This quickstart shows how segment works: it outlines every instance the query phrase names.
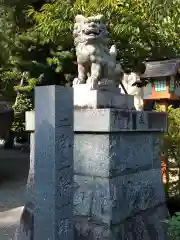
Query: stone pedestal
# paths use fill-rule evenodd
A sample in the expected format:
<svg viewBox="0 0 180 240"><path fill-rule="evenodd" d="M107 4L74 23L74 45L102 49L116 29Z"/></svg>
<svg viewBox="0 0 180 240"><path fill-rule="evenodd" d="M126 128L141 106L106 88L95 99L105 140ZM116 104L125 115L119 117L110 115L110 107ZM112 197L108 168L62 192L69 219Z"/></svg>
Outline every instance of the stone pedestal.
<svg viewBox="0 0 180 240"><path fill-rule="evenodd" d="M136 239L141 240L162 239L167 239L165 227L163 221L167 216L167 210L165 204L165 199L161 173L160 142L161 133L167 129L167 117L165 113L145 112L140 112L117 109L75 109L74 167L74 208L75 240L113 240Z"/></svg>
<svg viewBox="0 0 180 240"><path fill-rule="evenodd" d="M167 129L167 113L144 112L121 108L121 103L117 102L110 105L106 108L106 97L98 106L99 100L103 94L111 94L110 98L114 99L114 94L118 97L118 93L95 91L87 94L95 96L96 101L87 98L86 94L81 96L77 95L77 87L74 91L74 122L72 127L72 113L69 109L72 102L72 96L69 89L51 86L36 89L35 138L35 185L34 189L35 195L34 203L35 223L35 235L34 240L59 239L93 240L135 240L167 239L165 226L162 221L167 217L167 211L162 180L160 150L161 133ZM68 235L56 235L68 229ZM71 185L73 177L74 195L72 197ZM32 123L35 113L30 113ZM73 220L74 227L74 237L71 226ZM75 134L71 133L73 127ZM67 189L61 194L62 189ZM33 128L33 124L28 126ZM72 138L72 134L74 138L74 144Z"/></svg>
<svg viewBox="0 0 180 240"><path fill-rule="evenodd" d="M134 97L130 95L124 95L120 93L120 89L115 87L109 86L111 87L105 86L100 86L98 90L90 90L88 84L80 84L73 87L74 93L74 106L77 108L105 108L113 108L130 109L134 109Z"/></svg>

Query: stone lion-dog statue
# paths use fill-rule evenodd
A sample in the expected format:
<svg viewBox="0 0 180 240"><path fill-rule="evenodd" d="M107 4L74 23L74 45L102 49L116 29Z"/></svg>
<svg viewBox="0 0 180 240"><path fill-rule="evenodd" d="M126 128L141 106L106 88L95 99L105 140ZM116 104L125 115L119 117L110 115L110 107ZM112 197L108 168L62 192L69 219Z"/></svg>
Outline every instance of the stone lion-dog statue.
<svg viewBox="0 0 180 240"><path fill-rule="evenodd" d="M110 82L113 83L119 82L123 72L120 64L116 64L116 60L117 52L115 44L109 50L108 45L108 33L106 25L104 19L103 15L100 15L91 17L87 17L87 18L82 15L77 15L75 19L74 32L73 30L74 41L76 49L77 62L78 66L78 77L74 79L73 85L86 83L90 85L90 89L93 90L98 89L98 86L102 83L108 85Z"/></svg>

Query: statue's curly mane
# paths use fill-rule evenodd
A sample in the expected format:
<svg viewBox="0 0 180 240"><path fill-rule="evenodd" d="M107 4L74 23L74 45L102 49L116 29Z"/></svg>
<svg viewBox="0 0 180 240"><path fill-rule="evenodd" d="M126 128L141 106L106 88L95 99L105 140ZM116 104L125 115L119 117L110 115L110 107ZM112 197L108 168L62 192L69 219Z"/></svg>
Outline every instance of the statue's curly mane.
<svg viewBox="0 0 180 240"><path fill-rule="evenodd" d="M74 25L73 38L74 36L74 42L76 46L80 43L88 43L91 35L88 36L87 32L89 31L87 30L94 27L97 32L97 36L94 38L94 42L98 42L96 41L103 42L106 38L107 40L108 33L106 25L104 22L104 19L102 15L95 16L93 17L89 17L87 18L81 15L79 15L76 17L76 21Z"/></svg>
<svg viewBox="0 0 180 240"><path fill-rule="evenodd" d="M116 60L117 52L115 44L109 50L108 41L108 33L106 25L103 16L101 15L90 17L85 17L81 15L78 15L75 20L74 31L73 30L74 41L76 48L76 52L78 67L78 77L74 79L73 85L87 83L91 85L90 89L97 89L99 83L105 80L110 82L111 80L114 81L120 73L120 67L117 67Z"/></svg>

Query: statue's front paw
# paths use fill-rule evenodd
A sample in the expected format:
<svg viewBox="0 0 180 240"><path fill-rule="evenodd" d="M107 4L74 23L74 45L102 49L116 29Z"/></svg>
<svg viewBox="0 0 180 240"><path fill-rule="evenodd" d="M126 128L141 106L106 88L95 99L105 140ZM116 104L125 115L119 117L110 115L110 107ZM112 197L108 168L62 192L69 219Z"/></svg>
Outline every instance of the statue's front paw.
<svg viewBox="0 0 180 240"><path fill-rule="evenodd" d="M73 86L80 84L80 82L78 78L75 78L73 82Z"/></svg>
<svg viewBox="0 0 180 240"><path fill-rule="evenodd" d="M84 84L85 82L85 81L78 78L75 78L73 82L73 86L80 84Z"/></svg>

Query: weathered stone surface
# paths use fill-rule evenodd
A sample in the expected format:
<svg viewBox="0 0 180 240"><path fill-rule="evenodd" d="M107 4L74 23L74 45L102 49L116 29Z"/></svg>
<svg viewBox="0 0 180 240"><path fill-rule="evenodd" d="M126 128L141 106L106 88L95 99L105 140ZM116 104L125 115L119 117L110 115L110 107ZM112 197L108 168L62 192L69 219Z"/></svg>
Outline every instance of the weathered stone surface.
<svg viewBox="0 0 180 240"><path fill-rule="evenodd" d="M56 234L55 239L62 240L73 240L74 238L74 230L73 219L72 204L70 204L65 206L64 206L58 209L57 210L55 213L55 218L56 228L57 230L55 234Z"/></svg>
<svg viewBox="0 0 180 240"><path fill-rule="evenodd" d="M161 169L161 157L162 153L161 150L161 146L163 138L162 137L162 133L156 133L158 134L153 134L153 166L154 168L158 168Z"/></svg>
<svg viewBox="0 0 180 240"><path fill-rule="evenodd" d="M124 132L131 131L151 131L162 132L167 130L167 113L149 112L147 111L143 112L130 110L116 109L110 109L75 109L74 118L74 130L78 132L117 132L126 131Z"/></svg>
<svg viewBox="0 0 180 240"><path fill-rule="evenodd" d="M63 206L70 204L72 205L73 201L73 177L72 173L73 171L73 167L71 166L72 167L65 168L59 171L57 174L56 182L54 183L56 186L57 190L55 196L56 202L56 206L57 208L61 208Z"/></svg>
<svg viewBox="0 0 180 240"><path fill-rule="evenodd" d="M35 178L34 180L35 175L33 174L35 174L34 169L35 159L34 155L35 143L35 134L33 131L30 136L30 164L28 177L27 184L26 193L26 197L27 201L34 202L33 200L34 198L34 190Z"/></svg>
<svg viewBox="0 0 180 240"><path fill-rule="evenodd" d="M34 204L31 202L27 202L24 207L23 212L21 216L20 222L20 226L17 230L13 239L14 240L34 240L34 211L35 213Z"/></svg>
<svg viewBox="0 0 180 240"><path fill-rule="evenodd" d="M72 89L55 86L47 86L45 87L40 87L36 88L35 97L35 109L36 113L35 118L35 167L35 212L34 219L35 225L34 240L47 239L56 240L60 239L73 240L73 229L69 227L72 225L73 203L72 199L73 199L73 150L73 96ZM63 230L67 229L67 224L70 229L63 234Z"/></svg>
<svg viewBox="0 0 180 240"><path fill-rule="evenodd" d="M152 209L148 209L140 214L133 217L120 224L115 226L111 224L111 226L104 225L93 222L88 219L77 217L75 219L75 239L78 240L150 240L154 239L161 240L167 240L167 232L165 223L163 222L168 216L167 209L165 205L161 205L156 208Z"/></svg>
<svg viewBox="0 0 180 240"><path fill-rule="evenodd" d="M110 119L109 123L110 125L110 131L114 132L125 131L131 131L133 127L132 116L133 111L129 111L125 110L126 111L115 109L111 109L110 115Z"/></svg>
<svg viewBox="0 0 180 240"><path fill-rule="evenodd" d="M74 167L75 173L86 175L97 176L109 176L110 174L110 167L109 165L111 161L109 157L109 138L108 134L101 135L89 134L77 134L75 135L74 150Z"/></svg>
<svg viewBox="0 0 180 240"><path fill-rule="evenodd" d="M74 114L74 130L78 132L97 132L101 131L103 132L110 131L110 109L75 109Z"/></svg>
<svg viewBox="0 0 180 240"><path fill-rule="evenodd" d="M131 240L142 240L146 239L149 240L153 239L162 240L166 240L168 239L167 234L167 226L165 222L163 221L169 217L166 205L161 205L156 208L150 209L148 209L140 214L137 215L127 220L121 224L118 227L114 227L113 232L116 237L115 239L122 240L126 239Z"/></svg>
<svg viewBox="0 0 180 240"><path fill-rule="evenodd" d="M74 112L74 131L77 132L117 132L126 131L124 132L131 131L151 131L162 132L167 131L167 113L163 112L157 112L147 111L143 112L124 109L115 109L111 108L101 109L90 109L76 108ZM26 131L35 131L35 126L32 121L35 121L35 115L34 111L26 112ZM65 120L61 119L60 124Z"/></svg>
<svg viewBox="0 0 180 240"><path fill-rule="evenodd" d="M57 131L55 135L55 153L59 161L57 161L56 166L56 167L58 171L64 168L71 167L73 166L73 146L74 138L72 134L73 129L72 125L60 125L57 127L56 125Z"/></svg>
<svg viewBox="0 0 180 240"><path fill-rule="evenodd" d="M108 224L117 224L131 216L147 209L155 207L159 204L165 202L164 194L164 190L162 184L162 179L156 176L161 176L161 171L157 169L151 169L151 170L142 172L135 174L131 174L111 179L97 178L93 178L81 176L75 176L75 180L74 207L74 215L85 216L94 221L103 224L103 223Z"/></svg>
<svg viewBox="0 0 180 240"><path fill-rule="evenodd" d="M73 221L72 208L72 204L67 205L60 208L56 208L56 211L54 211L53 206L46 206L46 205L42 203L42 206L38 207L36 207L35 214L35 219L34 223L35 227L35 240L37 235L43 237L38 239L46 239L65 240L74 239ZM43 224L43 232L41 232L41 228L39 227L40 223ZM49 225L45 225L46 221L48 221ZM50 231L48 226L49 226L51 227Z"/></svg>
<svg viewBox="0 0 180 240"><path fill-rule="evenodd" d="M96 90L91 90L88 84L81 84L74 86L74 104L75 108L92 108L96 109L101 108L111 108L130 109L134 109L134 97L130 95L124 95L120 93L120 89L118 88L113 89L100 90L102 89Z"/></svg>
<svg viewBox="0 0 180 240"><path fill-rule="evenodd" d="M119 134L110 134L109 141L109 166L110 176L115 176L125 174L132 172L141 171L153 168L160 168L160 157L159 152L156 152L161 148L158 144L159 137L158 133L142 132L131 132L127 133L123 132Z"/></svg>
<svg viewBox="0 0 180 240"><path fill-rule="evenodd" d="M136 113L136 122L137 126L136 124L138 130L144 130L148 129L148 115L145 111L143 112L144 111L140 111Z"/></svg>
<svg viewBox="0 0 180 240"><path fill-rule="evenodd" d="M92 211L91 207L92 207L93 194L95 186L93 178L89 177L79 176L74 175L74 201L73 203L74 207L73 209L74 215L82 216L86 216L90 217L92 214L91 210Z"/></svg>
<svg viewBox="0 0 180 240"><path fill-rule="evenodd" d="M35 240L45 239L58 240L70 240L74 238L78 240L124 240L159 239L166 240L165 232L160 221L166 217L165 206L158 210L157 206L164 204L165 200L160 165L160 139L159 132L167 129L166 114L156 113L111 109L74 109L74 115L75 121L73 125L73 109L73 95L71 90L55 86L39 88L36 100L36 119L35 171L35 207ZM33 131L32 123L27 130ZM75 225L75 232L73 232L73 218ZM31 119L35 116L33 112ZM73 129L75 133L73 140Z"/></svg>
<svg viewBox="0 0 180 240"><path fill-rule="evenodd" d="M88 220L88 219L78 217L76 218L75 219L75 225L74 223L75 229L75 239L78 240L120 240L113 237L113 233L110 228L110 227L105 225L97 224Z"/></svg>
<svg viewBox="0 0 180 240"><path fill-rule="evenodd" d="M74 153L74 169L77 174L105 177L122 175L126 173L140 171L151 168L160 168L159 142L159 138L158 134L152 133L139 132L138 134L135 132L122 132L118 134L75 134Z"/></svg>
<svg viewBox="0 0 180 240"><path fill-rule="evenodd" d="M168 119L167 117L167 113L163 112L158 112L158 113L151 111L149 112L148 113L148 128L151 129L156 129L154 128L159 129L157 128L162 129L164 125L165 126L166 126L164 129L164 131L167 131L167 124Z"/></svg>

